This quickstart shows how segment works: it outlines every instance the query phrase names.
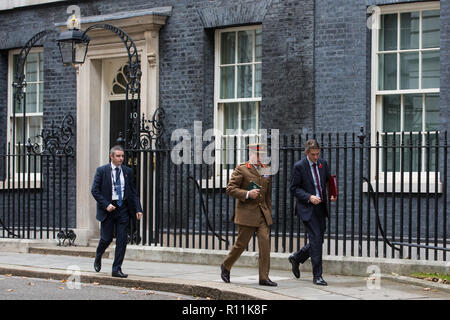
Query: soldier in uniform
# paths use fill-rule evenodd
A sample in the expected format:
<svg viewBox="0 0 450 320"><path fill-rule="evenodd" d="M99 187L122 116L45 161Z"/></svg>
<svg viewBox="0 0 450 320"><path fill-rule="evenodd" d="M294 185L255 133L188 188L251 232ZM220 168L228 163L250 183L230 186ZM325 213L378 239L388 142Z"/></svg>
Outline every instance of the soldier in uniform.
<svg viewBox="0 0 450 320"><path fill-rule="evenodd" d="M269 279L270 259L270 226L272 222L271 214L272 210L271 201L271 178L269 174L270 168L262 164L261 157L267 153L267 146L264 144L248 144L249 154L249 161L236 167L227 186L226 193L236 199L236 204L233 219L234 223L238 226L238 236L231 250L221 265L221 277L224 282L230 283L230 271L233 265L241 255L246 248L255 231L258 239L259 255L259 284L267 286L277 286L277 284Z"/></svg>

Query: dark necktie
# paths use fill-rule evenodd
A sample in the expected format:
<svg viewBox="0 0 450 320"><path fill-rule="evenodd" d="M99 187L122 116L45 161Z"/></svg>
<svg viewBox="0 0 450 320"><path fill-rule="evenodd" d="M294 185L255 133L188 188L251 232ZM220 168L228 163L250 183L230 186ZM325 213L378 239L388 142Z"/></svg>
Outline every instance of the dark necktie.
<svg viewBox="0 0 450 320"><path fill-rule="evenodd" d="M116 177L115 186L115 190L118 195L118 199L117 203L120 207L122 204L122 197L120 177L120 170L117 166L115 169Z"/></svg>
<svg viewBox="0 0 450 320"><path fill-rule="evenodd" d="M322 190L321 188L319 176L317 170L317 166L315 162L313 165L313 166L315 177L318 188L320 195L320 197L323 201Z"/></svg>

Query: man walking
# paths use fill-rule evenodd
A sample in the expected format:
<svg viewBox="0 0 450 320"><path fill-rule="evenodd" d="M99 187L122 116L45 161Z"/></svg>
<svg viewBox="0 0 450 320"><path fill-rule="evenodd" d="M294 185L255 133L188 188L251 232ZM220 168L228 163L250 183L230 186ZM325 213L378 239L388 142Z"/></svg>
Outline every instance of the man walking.
<svg viewBox="0 0 450 320"><path fill-rule="evenodd" d="M304 263L310 256L313 269L313 283L317 285L322 285L326 286L327 282L322 277L322 247L326 225L326 221L325 217L329 217L326 204L328 199L327 197L326 184L330 180L331 176L327 162L320 157L320 147L316 140L311 139L305 142L305 151L306 157L294 165L290 189L297 201L296 212L303 222L305 226L309 241L308 244L293 254L288 259L292 266L292 271L297 279L300 277L299 263ZM335 201L337 198L331 197L330 201Z"/></svg>
<svg viewBox="0 0 450 320"><path fill-rule="evenodd" d="M267 148L265 144L252 144L248 146L249 150L249 161L236 167L228 184L226 191L227 194L237 199L233 219L234 223L238 226L238 236L233 247L225 259L221 267L221 277L224 282L230 283L230 271L233 265L241 255L246 248L255 231L258 239L259 255L259 284L267 286L277 286L277 284L269 279L270 259L270 242L269 238L272 221L271 214L272 210L271 203L271 181L268 168L263 165L260 158L262 154L266 154Z"/></svg>
<svg viewBox="0 0 450 320"><path fill-rule="evenodd" d="M123 165L124 157L124 149L120 146L114 146L110 151L110 155L111 163L97 168L92 187L91 192L97 203L97 211L96 216L97 220L101 222L100 239L96 252L94 264L94 268L97 273L101 270L101 259L102 255L112 241L113 237L114 225L116 228L116 241L115 256L112 268L112 276L115 277L125 278L129 275L122 273L121 267L125 254L127 242L127 229L129 222L129 215L136 215L138 221L142 216L142 210L136 189L132 169Z"/></svg>

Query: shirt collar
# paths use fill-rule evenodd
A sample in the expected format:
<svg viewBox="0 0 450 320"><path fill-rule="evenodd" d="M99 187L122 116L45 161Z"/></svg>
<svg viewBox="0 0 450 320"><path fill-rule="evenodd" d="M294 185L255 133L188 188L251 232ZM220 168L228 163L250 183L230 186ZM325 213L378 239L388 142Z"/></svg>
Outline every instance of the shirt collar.
<svg viewBox="0 0 450 320"><path fill-rule="evenodd" d="M248 160L247 165L247 166L249 169L251 165L252 166L256 169L258 170L259 168L263 168L264 166L264 164L260 164L262 165L258 167L257 165L253 164L251 164Z"/></svg>
<svg viewBox="0 0 450 320"><path fill-rule="evenodd" d="M114 172L115 168L117 168L121 169L121 166L117 166L119 167L115 166L111 161L111 167Z"/></svg>
<svg viewBox="0 0 450 320"><path fill-rule="evenodd" d="M314 162L313 162L307 157L308 162L311 168L313 166ZM318 165L318 161L317 160L316 165Z"/></svg>

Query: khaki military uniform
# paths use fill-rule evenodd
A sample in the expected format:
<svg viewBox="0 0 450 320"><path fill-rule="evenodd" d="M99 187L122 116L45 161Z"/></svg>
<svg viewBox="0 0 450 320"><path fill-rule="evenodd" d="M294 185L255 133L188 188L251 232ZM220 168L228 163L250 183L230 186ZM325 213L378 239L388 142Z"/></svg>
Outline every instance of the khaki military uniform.
<svg viewBox="0 0 450 320"><path fill-rule="evenodd" d="M269 168L261 168L260 173L255 167L249 163L243 163L235 168L226 190L227 194L237 199L233 219L234 223L238 226L238 236L233 247L224 261L223 264L227 270L231 270L233 265L241 255L246 248L255 231L258 239L259 253L259 280L265 280L269 279L270 260L270 225L273 224L271 214L272 210L271 201L271 176L267 174ZM260 193L257 199L246 199L249 185L252 181L261 186Z"/></svg>

